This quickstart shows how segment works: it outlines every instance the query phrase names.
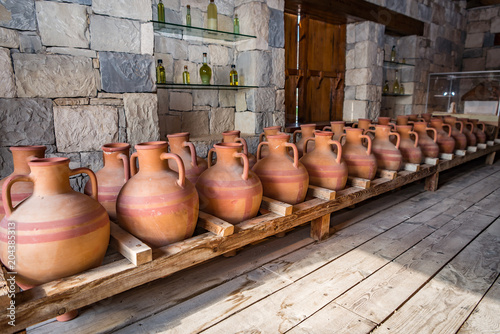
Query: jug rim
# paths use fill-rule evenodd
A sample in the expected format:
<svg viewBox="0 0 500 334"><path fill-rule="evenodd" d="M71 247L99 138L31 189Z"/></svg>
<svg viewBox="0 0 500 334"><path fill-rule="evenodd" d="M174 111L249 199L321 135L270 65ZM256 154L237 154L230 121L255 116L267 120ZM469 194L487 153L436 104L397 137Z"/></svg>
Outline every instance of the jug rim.
<svg viewBox="0 0 500 334"><path fill-rule="evenodd" d="M240 130L230 130L222 132L222 135L227 135L238 134L238 136L241 132Z"/></svg>
<svg viewBox="0 0 500 334"><path fill-rule="evenodd" d="M265 130L269 130L280 129L280 131L282 127L280 126L269 126L271 127L266 127L262 129Z"/></svg>
<svg viewBox="0 0 500 334"><path fill-rule="evenodd" d="M43 149L44 151L48 148L46 146L42 145L20 145L18 146L11 146L9 149L12 151L23 151L34 150Z"/></svg>
<svg viewBox="0 0 500 334"><path fill-rule="evenodd" d="M214 148L226 149L243 148L243 144L239 143L216 143L218 144L214 144Z"/></svg>
<svg viewBox="0 0 500 334"><path fill-rule="evenodd" d="M49 166L58 165L69 164L70 160L69 158L65 157L51 157L47 158L36 158L29 161L28 164L30 167L43 166Z"/></svg>
<svg viewBox="0 0 500 334"><path fill-rule="evenodd" d="M138 150L147 150L161 148L166 148L168 145L169 144L165 141L149 141L151 142L146 142L140 143L135 145L135 149Z"/></svg>
<svg viewBox="0 0 500 334"><path fill-rule="evenodd" d="M127 143L122 143L118 142L116 143L109 143L105 144L102 146L102 150L106 152L112 152L121 151L125 149L130 149L131 145Z"/></svg>
<svg viewBox="0 0 500 334"><path fill-rule="evenodd" d="M181 132L179 133L169 134L168 133L166 137L168 138L172 138L183 137L188 136L189 138L190 134L189 132Z"/></svg>

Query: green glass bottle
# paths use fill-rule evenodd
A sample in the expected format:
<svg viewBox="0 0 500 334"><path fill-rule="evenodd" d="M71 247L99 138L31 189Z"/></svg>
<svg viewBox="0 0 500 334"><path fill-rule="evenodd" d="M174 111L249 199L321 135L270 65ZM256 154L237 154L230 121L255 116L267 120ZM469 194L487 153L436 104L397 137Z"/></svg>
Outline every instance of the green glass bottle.
<svg viewBox="0 0 500 334"><path fill-rule="evenodd" d="M184 66L183 79L183 84L190 84L190 74L189 74L187 65Z"/></svg>
<svg viewBox="0 0 500 334"><path fill-rule="evenodd" d="M395 45L393 45L390 56L390 60L391 62L395 62L396 60L396 54Z"/></svg>
<svg viewBox="0 0 500 334"><path fill-rule="evenodd" d="M233 86L238 86L238 74L235 68L235 64L231 65L230 78L230 85Z"/></svg>
<svg viewBox="0 0 500 334"><path fill-rule="evenodd" d="M203 64L200 69L200 76L202 83L202 84L206 84L209 85L211 80L212 72L211 68L208 66L207 61L207 53L203 53Z"/></svg>
<svg viewBox="0 0 500 334"><path fill-rule="evenodd" d="M216 4L215 6L214 0L210 0L210 2L207 9L207 27L208 29L217 30L218 28L217 9Z"/></svg>
<svg viewBox="0 0 500 334"><path fill-rule="evenodd" d="M399 90L399 94L404 95L405 93L405 89L403 83L401 83L400 86Z"/></svg>
<svg viewBox="0 0 500 334"><path fill-rule="evenodd" d="M163 0L159 0L157 7L158 11L158 21L161 22L165 22L165 14L164 5L162 1Z"/></svg>
<svg viewBox="0 0 500 334"><path fill-rule="evenodd" d="M191 26L191 18L190 5L187 5L186 23L187 26Z"/></svg>
<svg viewBox="0 0 500 334"><path fill-rule="evenodd" d="M389 93L389 84L388 80L386 80L384 85L383 88L383 93L385 94Z"/></svg>
<svg viewBox="0 0 500 334"><path fill-rule="evenodd" d="M239 19L237 14L235 14L233 27L233 31L235 34L239 34L240 33L239 24Z"/></svg>
<svg viewBox="0 0 500 334"><path fill-rule="evenodd" d="M161 59L158 59L158 63L156 69L156 75L157 83L160 84L165 84L166 82L165 68L163 67Z"/></svg>
<svg viewBox="0 0 500 334"><path fill-rule="evenodd" d="M400 92L400 88L398 80L398 70L396 70L395 73L395 79L393 85L393 94L399 94Z"/></svg>

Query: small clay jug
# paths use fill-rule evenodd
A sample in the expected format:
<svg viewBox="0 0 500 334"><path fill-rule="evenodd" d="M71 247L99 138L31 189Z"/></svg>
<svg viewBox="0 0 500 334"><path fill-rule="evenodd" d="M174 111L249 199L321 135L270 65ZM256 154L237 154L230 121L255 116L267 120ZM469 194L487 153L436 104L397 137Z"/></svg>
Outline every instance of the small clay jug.
<svg viewBox="0 0 500 334"><path fill-rule="evenodd" d="M344 189L348 178L348 171L347 166L342 159L342 147L339 141L332 139L333 135L333 132L316 132L314 138L309 138L305 141L315 141L315 150L311 152L307 152L307 147L305 147L306 151L300 161L306 168L308 172L310 184L321 187L337 191ZM332 149L332 145L336 146L338 154L335 154Z"/></svg>
<svg viewBox="0 0 500 334"><path fill-rule="evenodd" d="M226 131L222 133L223 138L222 142L225 143L241 143L243 146L243 153L248 156L249 164L249 168L251 169L255 164L257 160L255 156L251 153L248 152L248 148L246 140L240 137L240 131L238 130L232 130L230 131Z"/></svg>
<svg viewBox="0 0 500 334"><path fill-rule="evenodd" d="M16 235L15 263L16 279L21 285L30 287L35 286L68 276L99 266L102 262L108 246L110 234L110 224L108 215L97 199L97 181L93 172L87 168L69 169L69 158L36 158L28 162L31 171L29 175L13 175L6 179L3 188L3 204L6 214L0 225L0 252L2 262L8 266L8 227L10 223L15 223ZM33 194L13 209L11 187L18 182L32 182L34 186ZM82 173L89 175L92 186L92 193L91 197L75 191L71 188L69 177Z"/></svg>
<svg viewBox="0 0 500 334"><path fill-rule="evenodd" d="M267 127L263 129L265 131L259 135L259 143L266 141L268 136L275 135L281 133L281 126L270 126L272 127ZM269 153L269 149L266 145L261 148L261 158L265 158Z"/></svg>
<svg viewBox="0 0 500 334"><path fill-rule="evenodd" d="M336 140L339 141L341 135L344 134L345 121L331 121L330 124L330 126L325 126L323 129L323 131L329 131L333 132L333 135L332 140Z"/></svg>
<svg viewBox="0 0 500 334"><path fill-rule="evenodd" d="M452 130L450 124L443 124L443 120L436 118L432 118L430 122L430 127L436 129L437 133L437 143L439 147L441 153L453 153L455 148L455 139L451 135ZM447 127L447 133L443 127Z"/></svg>
<svg viewBox="0 0 500 334"><path fill-rule="evenodd" d="M261 180L264 191L264 196L290 204L296 204L304 201L307 193L309 182L309 177L306 169L303 164L299 162L298 154L298 150L295 144L289 143L290 136L286 134L279 134L277 135L267 136L267 142L261 142L258 147L257 152L257 162L253 168L253 170ZM262 146L268 146L270 151L268 157L262 158L260 154ZM293 149L293 159L287 152L287 148Z"/></svg>
<svg viewBox="0 0 500 334"><path fill-rule="evenodd" d="M191 183L195 184L200 174L208 168L206 160L196 156L196 149L189 139L190 134L187 132L181 133L171 134L167 135L170 152L176 154L182 159L185 169L186 177ZM168 163L170 169L176 172L179 172L178 165L174 160L170 160Z"/></svg>
<svg viewBox="0 0 500 334"><path fill-rule="evenodd" d="M377 168L393 171L399 171L402 164L402 155L399 149L401 139L399 133L395 132L391 132L391 126L387 125L376 125L374 130L367 130L374 133L374 139L372 143L372 151L377 160ZM389 138L391 136L396 136L396 144L392 143Z"/></svg>
<svg viewBox="0 0 500 334"><path fill-rule="evenodd" d="M481 143L483 144L487 142L485 131L485 123L481 122L480 123L478 119L469 119L472 124L474 125L474 129L473 131L476 136L477 140L477 143ZM482 129L479 128L482 127Z"/></svg>
<svg viewBox="0 0 500 334"><path fill-rule="evenodd" d="M467 140L467 145L470 146L476 146L477 144L477 139L474 133L474 123L470 122L468 118L460 118L460 120L463 124L463 134L466 136Z"/></svg>
<svg viewBox="0 0 500 334"><path fill-rule="evenodd" d="M353 128L357 128L362 129L365 131L369 130L373 125L371 119L366 119L360 118L362 119L358 119L358 122L354 122L352 125Z"/></svg>
<svg viewBox="0 0 500 334"><path fill-rule="evenodd" d="M185 176L184 166L182 160L177 154L167 153L168 144L164 141L142 143L135 145L136 151L130 158L131 179L122 187L117 200L117 216L119 225L132 234L153 247L159 247L191 237L194 232L198 217L199 201L198 194L194 186ZM177 164L178 173L170 169L168 160L174 160ZM137 173L136 161L138 157L140 170Z"/></svg>
<svg viewBox="0 0 500 334"><path fill-rule="evenodd" d="M451 135L455 140L455 149L460 150L465 150L467 147L467 138L463 133L463 124L462 122L458 122L456 117L451 116L447 116L443 118L445 123L450 125L452 129ZM456 127L459 126L459 128Z"/></svg>
<svg viewBox="0 0 500 334"><path fill-rule="evenodd" d="M391 122L393 120L389 117L378 117L377 124L380 125L388 125L395 129L395 124Z"/></svg>
<svg viewBox="0 0 500 334"><path fill-rule="evenodd" d="M423 156L422 151L418 145L418 140L419 138L417 133L411 130L413 126L409 125L397 125L396 128L401 137L399 149L401 152L404 162L407 162L415 164L420 164L422 160ZM410 139L412 134L415 138L414 140Z"/></svg>
<svg viewBox="0 0 500 334"><path fill-rule="evenodd" d="M30 173L30 168L28 164L29 161L35 158L43 158L46 148L45 146L14 146L10 148L13 159L13 163L14 171L8 176L19 174L26 175ZM20 202L31 195L33 191L33 183L20 181L15 183L12 187L11 192L12 203L15 208L19 202ZM3 206L0 205L0 220L4 217L5 213ZM7 178L0 180L0 189ZM0 200L2 200L2 194L0 194Z"/></svg>
<svg viewBox="0 0 500 334"><path fill-rule="evenodd" d="M429 123L432 117L432 114L430 113L423 113L421 114L420 115L420 119L421 119L428 123L428 121Z"/></svg>
<svg viewBox="0 0 500 334"><path fill-rule="evenodd" d="M346 138L346 142L343 146L343 158L348 167L348 172L349 176L362 178L372 180L374 179L377 171L377 161L371 150L372 145L372 141L370 137L363 134L364 129L358 128L345 128L346 133L341 136ZM362 139L366 139L367 143L367 147L363 146Z"/></svg>
<svg viewBox="0 0 500 334"><path fill-rule="evenodd" d="M413 126L415 132L418 133L418 144L421 149L424 156L431 158L439 158L439 147L437 143L437 133L436 129L427 127L427 122L423 121L424 122L415 122ZM427 131L431 131L434 133L434 137L432 138L428 135Z"/></svg>
<svg viewBox="0 0 500 334"><path fill-rule="evenodd" d="M116 220L116 199L123 185L127 182L130 177L129 160L129 153L130 145L126 143L110 143L102 146L104 167L94 174L96 174L99 192L98 196L98 200L108 213L109 217L113 220ZM85 194L90 195L92 192L91 183L88 181L84 189Z"/></svg>
<svg viewBox="0 0 500 334"><path fill-rule="evenodd" d="M243 145L240 143L220 143L215 145L208 153L209 168L201 174L196 184L196 188L200 197L200 204L201 210L233 224L255 217L258 214L262 199L263 193L262 185L259 179L255 173L249 169L249 160L246 154L242 153ZM211 166L210 162L214 151L217 155L217 164ZM243 159L243 165L240 163Z"/></svg>
<svg viewBox="0 0 500 334"><path fill-rule="evenodd" d="M404 115L398 115L396 118L396 125L408 125L409 117L410 116Z"/></svg>
<svg viewBox="0 0 500 334"><path fill-rule="evenodd" d="M299 130L295 130L293 133L292 140L295 144L297 147L299 154L299 158L303 156L304 149L304 145L307 139L310 138L314 138L314 132L316 128L316 124L304 124L300 125L301 129ZM310 152L315 149L314 148L314 141L309 141L307 151ZM301 133L301 138L297 143L297 134Z"/></svg>
<svg viewBox="0 0 500 334"><path fill-rule="evenodd" d="M414 122L418 121L419 115L417 114L411 114L409 115L408 116L408 120Z"/></svg>

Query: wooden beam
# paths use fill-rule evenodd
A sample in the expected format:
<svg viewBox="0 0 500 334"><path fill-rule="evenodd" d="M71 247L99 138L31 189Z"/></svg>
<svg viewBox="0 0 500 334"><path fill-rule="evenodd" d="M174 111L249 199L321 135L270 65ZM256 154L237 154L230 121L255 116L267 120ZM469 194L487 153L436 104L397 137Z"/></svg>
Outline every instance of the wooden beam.
<svg viewBox="0 0 500 334"><path fill-rule="evenodd" d="M198 223L197 225L214 234L220 236L226 236L230 235L234 233L234 225L219 218L211 215L205 212L199 211Z"/></svg>
<svg viewBox="0 0 500 334"><path fill-rule="evenodd" d="M392 180L396 178L397 176L397 171L394 171L382 169L378 169L377 172L377 176L381 177L382 178L386 178L390 180Z"/></svg>
<svg viewBox="0 0 500 334"><path fill-rule="evenodd" d="M496 152L491 152L493 153L488 154L486 158L485 164L490 165L492 165L494 163Z"/></svg>
<svg viewBox="0 0 500 334"><path fill-rule="evenodd" d="M328 214L321 217L317 218L312 221L311 222L311 238L312 238L317 241L321 241L327 239L329 236L330 218L330 214Z"/></svg>
<svg viewBox="0 0 500 334"><path fill-rule="evenodd" d="M110 241L110 245L116 249L121 254L136 266L152 261L152 251L150 247L143 242L132 235L123 229L113 222L110 222L111 236Z"/></svg>
<svg viewBox="0 0 500 334"><path fill-rule="evenodd" d="M308 191L307 195L313 197L319 198L327 200L332 200L336 198L336 192L337 191L324 188L311 185L309 185Z"/></svg>
<svg viewBox="0 0 500 334"><path fill-rule="evenodd" d="M364 178L352 177L349 176L348 179L348 184L349 184L354 187L358 187L366 189L370 188L371 184L371 180L365 179Z"/></svg>
<svg viewBox="0 0 500 334"><path fill-rule="evenodd" d="M407 163L403 163L403 165L402 169L406 171L414 172L419 171L421 167L420 164Z"/></svg>
<svg viewBox="0 0 500 334"><path fill-rule="evenodd" d="M264 196L262 200L261 208L280 215L285 216L291 215L293 211L293 205L288 204L283 202L272 199Z"/></svg>
<svg viewBox="0 0 500 334"><path fill-rule="evenodd" d="M437 172L432 175L426 178L425 181L425 189L428 191L436 191L438 188L439 177L439 173Z"/></svg>

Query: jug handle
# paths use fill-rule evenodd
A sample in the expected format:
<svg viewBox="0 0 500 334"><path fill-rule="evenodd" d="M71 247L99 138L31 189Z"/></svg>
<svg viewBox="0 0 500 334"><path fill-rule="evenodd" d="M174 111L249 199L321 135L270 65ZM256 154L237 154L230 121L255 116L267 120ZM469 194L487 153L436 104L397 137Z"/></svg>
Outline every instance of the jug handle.
<svg viewBox="0 0 500 334"><path fill-rule="evenodd" d="M470 131L473 132L474 130L474 124L471 122L467 122L464 124L468 125L472 126L471 127Z"/></svg>
<svg viewBox="0 0 500 334"><path fill-rule="evenodd" d="M329 143L331 145L335 145L337 148L337 157L336 161L338 165L339 164L341 163L342 150L342 146L340 142L341 141L334 140L330 140Z"/></svg>
<svg viewBox="0 0 500 334"><path fill-rule="evenodd" d="M332 131L332 130L331 126L325 126L323 129L323 131L327 131L328 130Z"/></svg>
<svg viewBox="0 0 500 334"><path fill-rule="evenodd" d="M5 180L2 190L2 202L5 212L5 217L9 217L15 209L12 204L11 193L11 188L14 183L19 182L33 182L33 179L28 175L12 175Z"/></svg>
<svg viewBox="0 0 500 334"><path fill-rule="evenodd" d="M395 132L391 132L390 131L389 136L393 135L397 137L396 148L399 149L400 145L401 138L399 133Z"/></svg>
<svg viewBox="0 0 500 334"><path fill-rule="evenodd" d="M191 164L194 168L198 167L196 153L196 148L195 148L193 143L189 142L184 142L183 145L183 147L189 147L190 151L191 159Z"/></svg>
<svg viewBox="0 0 500 334"><path fill-rule="evenodd" d="M418 141L419 137L418 133L413 131L409 131L409 134L413 134L415 136L415 140L414 140L415 142L414 147L418 147Z"/></svg>
<svg viewBox="0 0 500 334"><path fill-rule="evenodd" d="M342 142L342 139L346 137L346 134L344 133L339 136L339 140L337 141Z"/></svg>
<svg viewBox="0 0 500 334"><path fill-rule="evenodd" d="M90 197L97 201L98 199L98 186L97 179L93 171L88 168L83 167L70 170L69 176L71 176L83 173L88 175L90 179L92 188L92 194Z"/></svg>
<svg viewBox="0 0 500 334"><path fill-rule="evenodd" d="M296 143L296 137L297 133L302 133L302 130L296 130L293 132L292 141L294 143Z"/></svg>
<svg viewBox="0 0 500 334"><path fill-rule="evenodd" d="M257 148L257 160L261 160L261 147L264 145L269 145L268 142L264 142L266 141L259 143L258 147Z"/></svg>
<svg viewBox="0 0 500 334"><path fill-rule="evenodd" d="M389 125L390 126L392 127L392 130L396 130L396 124L392 122L390 122Z"/></svg>
<svg viewBox="0 0 500 334"><path fill-rule="evenodd" d="M449 128L448 132L448 136L452 137L451 136L452 129L451 126L452 125L446 124L441 125L444 126L442 127L447 126Z"/></svg>
<svg viewBox="0 0 500 334"><path fill-rule="evenodd" d="M260 134L259 137L259 143L263 141L265 136L265 133L264 132Z"/></svg>
<svg viewBox="0 0 500 334"><path fill-rule="evenodd" d="M212 166L213 154L215 151L215 149L213 148L209 150L207 157L208 168L210 168Z"/></svg>
<svg viewBox="0 0 500 334"><path fill-rule="evenodd" d="M236 138L235 142L238 142L242 144L243 146L243 153L246 155L248 155L248 147L245 139L241 138Z"/></svg>
<svg viewBox="0 0 500 334"><path fill-rule="evenodd" d="M371 137L370 137L367 135L361 135L360 138L366 138L368 143L367 150L367 155L370 155L372 151L372 141Z"/></svg>
<svg viewBox="0 0 500 334"><path fill-rule="evenodd" d="M459 129L460 133L463 133L464 123L463 125L462 121L458 121L454 124L459 123L460 125L460 131Z"/></svg>
<svg viewBox="0 0 500 334"><path fill-rule="evenodd" d="M241 176L244 181L248 180L249 172L249 163L248 156L244 153L238 152L233 154L233 157L238 158L242 158L244 163L243 164L243 172L242 176Z"/></svg>
<svg viewBox="0 0 500 334"><path fill-rule="evenodd" d="M481 131L485 132L485 123L483 122L479 122L477 123L478 127L477 125L478 129L480 124L481 126L482 124L482 129L480 129Z"/></svg>
<svg viewBox="0 0 500 334"><path fill-rule="evenodd" d="M131 176L135 176L133 175L137 174L137 168L136 161L138 157L138 153L136 152L135 152L131 155L130 160L130 172Z"/></svg>
<svg viewBox="0 0 500 334"><path fill-rule="evenodd" d="M176 154L163 152L160 156L160 159L164 160L171 159L175 160L176 161L179 172L179 178L177 182L180 187L183 188L185 187L185 168L181 158Z"/></svg>
<svg viewBox="0 0 500 334"><path fill-rule="evenodd" d="M364 130L363 134L366 135L368 133L373 133L374 137L375 135L375 130L371 129L366 129L368 130Z"/></svg>
<svg viewBox="0 0 500 334"><path fill-rule="evenodd" d="M353 122L355 123L352 123L351 127L353 128L357 128L358 126L358 122Z"/></svg>
<svg viewBox="0 0 500 334"><path fill-rule="evenodd" d="M294 156L293 154L294 161L293 166L297 169L299 168L299 164L298 166L299 160L299 156L297 147L295 144L286 142L285 145L287 147L289 147L293 149Z"/></svg>
<svg viewBox="0 0 500 334"><path fill-rule="evenodd" d="M303 155L305 155L307 152L307 147L308 143L310 140L315 141L315 138L313 137L310 137L306 138L306 139L304 143L303 151Z"/></svg>
<svg viewBox="0 0 500 334"><path fill-rule="evenodd" d="M427 126L426 131L432 131L434 132L434 136L433 140L436 144L437 142L437 130L433 128L428 127Z"/></svg>
<svg viewBox="0 0 500 334"><path fill-rule="evenodd" d="M130 178L130 167L129 160L128 156L122 153L121 153L117 155L117 159L121 159L123 161L124 171L124 175L125 181L128 181Z"/></svg>

